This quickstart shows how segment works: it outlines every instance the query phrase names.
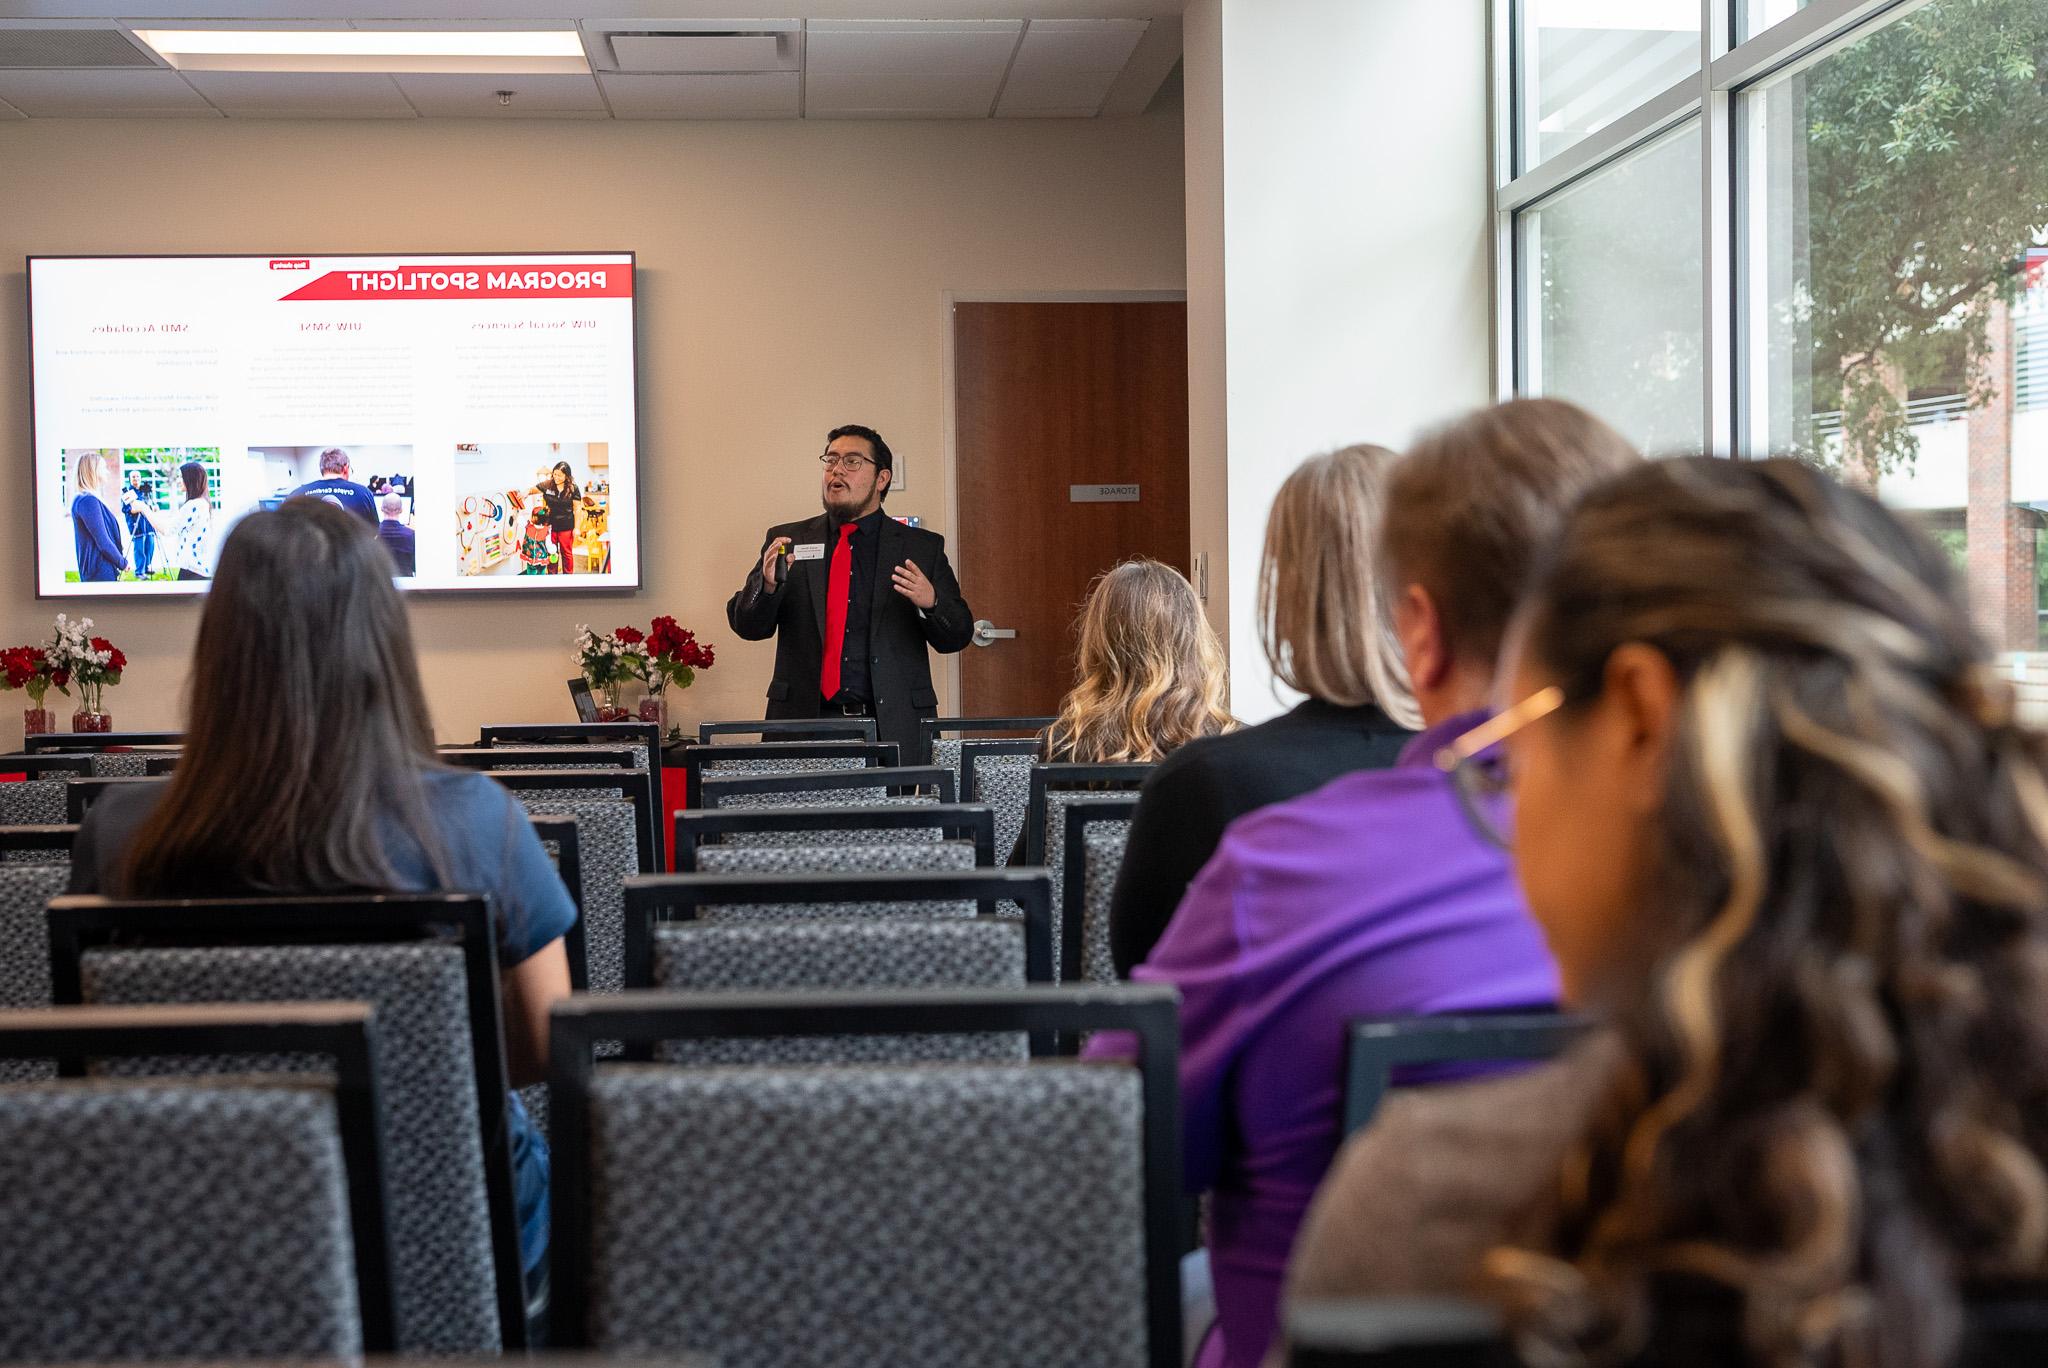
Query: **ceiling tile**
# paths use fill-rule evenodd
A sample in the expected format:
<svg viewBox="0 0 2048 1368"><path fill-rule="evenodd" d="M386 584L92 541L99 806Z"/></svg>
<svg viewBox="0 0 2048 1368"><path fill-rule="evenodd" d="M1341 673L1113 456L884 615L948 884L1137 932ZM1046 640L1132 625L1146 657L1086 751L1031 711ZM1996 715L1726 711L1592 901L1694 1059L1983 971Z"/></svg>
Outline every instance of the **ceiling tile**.
<svg viewBox="0 0 2048 1368"><path fill-rule="evenodd" d="M160 117L219 117L219 112L199 96L176 72L115 70L0 71L0 99L31 117L129 117L141 115Z"/></svg>
<svg viewBox="0 0 2048 1368"><path fill-rule="evenodd" d="M603 74L598 77L616 118L623 119L701 118L714 119L796 118L800 114L801 77L794 72L765 74L665 75L627 75Z"/></svg>
<svg viewBox="0 0 2048 1368"><path fill-rule="evenodd" d="M1001 73L848 75L812 72L806 77L805 112L808 118L955 118L987 116L1001 82Z"/></svg>
<svg viewBox="0 0 2048 1368"><path fill-rule="evenodd" d="M235 118L413 118L415 113L389 75L364 73L258 72L191 71L184 74L192 86L221 112Z"/></svg>
<svg viewBox="0 0 2048 1368"><path fill-rule="evenodd" d="M1008 68L1023 26L1021 21L954 21L880 20L872 21L813 21L807 26L805 64L809 73L861 74L987 73L998 76Z"/></svg>
<svg viewBox="0 0 2048 1368"><path fill-rule="evenodd" d="M1117 76L1115 71L1101 72L1064 72L1021 78L1014 73L1004 88L995 112L998 117L1094 115L1100 108Z"/></svg>
<svg viewBox="0 0 2048 1368"><path fill-rule="evenodd" d="M1012 67L1012 76L1081 72L1114 74L1121 71L1147 30L1148 20L1038 20L1031 23Z"/></svg>
<svg viewBox="0 0 2048 1368"><path fill-rule="evenodd" d="M396 85L422 117L532 118L537 117L605 117L609 115L595 79L590 76L546 75L408 75L395 76ZM497 92L509 90L514 94L509 104L500 104Z"/></svg>

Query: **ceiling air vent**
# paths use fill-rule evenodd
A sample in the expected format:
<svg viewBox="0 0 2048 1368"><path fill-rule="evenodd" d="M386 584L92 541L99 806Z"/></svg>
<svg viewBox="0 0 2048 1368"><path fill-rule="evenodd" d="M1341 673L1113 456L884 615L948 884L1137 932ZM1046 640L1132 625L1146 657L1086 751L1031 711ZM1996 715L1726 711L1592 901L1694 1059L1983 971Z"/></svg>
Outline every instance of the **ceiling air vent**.
<svg viewBox="0 0 2048 1368"><path fill-rule="evenodd" d="M616 72L626 73L768 73L800 69L800 22L792 20L660 25L630 30L618 29L605 31Z"/></svg>
<svg viewBox="0 0 2048 1368"><path fill-rule="evenodd" d="M121 32L111 29L79 28L43 29L33 28L11 29L0 28L0 69L101 68L149 68L157 66L150 56Z"/></svg>

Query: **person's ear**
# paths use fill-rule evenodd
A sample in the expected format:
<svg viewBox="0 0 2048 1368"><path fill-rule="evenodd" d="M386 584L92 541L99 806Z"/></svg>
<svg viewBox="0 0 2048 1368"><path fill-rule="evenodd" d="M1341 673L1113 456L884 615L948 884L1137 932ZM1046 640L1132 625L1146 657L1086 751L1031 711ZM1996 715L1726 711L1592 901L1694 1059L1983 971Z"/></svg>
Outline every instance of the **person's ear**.
<svg viewBox="0 0 2048 1368"><path fill-rule="evenodd" d="M1404 587L1396 599L1393 612L1395 632L1410 678L1415 688L1426 691L1440 687L1450 673L1451 662L1438 609L1427 590L1419 584L1411 583Z"/></svg>
<svg viewBox="0 0 2048 1368"><path fill-rule="evenodd" d="M1604 668L1601 705L1616 772L1625 801L1636 812L1653 812L1663 805L1671 752L1679 722L1682 691L1675 667L1663 653L1644 643L1626 643L1611 653Z"/></svg>
<svg viewBox="0 0 2048 1368"><path fill-rule="evenodd" d="M878 496L887 492L893 482L893 470L888 468L878 468L877 477L877 492Z"/></svg>

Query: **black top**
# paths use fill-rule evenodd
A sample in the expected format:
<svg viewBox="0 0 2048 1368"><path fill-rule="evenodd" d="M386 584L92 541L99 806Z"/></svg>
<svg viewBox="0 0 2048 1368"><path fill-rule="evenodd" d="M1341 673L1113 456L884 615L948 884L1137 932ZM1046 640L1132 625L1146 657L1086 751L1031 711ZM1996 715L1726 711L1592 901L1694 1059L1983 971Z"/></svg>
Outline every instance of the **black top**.
<svg viewBox="0 0 2048 1368"><path fill-rule="evenodd" d="M1349 709L1310 698L1282 716L1240 731L1188 742L1165 759L1143 786L1113 897L1110 920L1111 951L1120 977L1147 957L1165 929L1193 878L1214 854L1227 824L1250 811L1308 793L1353 770L1391 767L1410 735L1375 705Z"/></svg>
<svg viewBox="0 0 2048 1368"><path fill-rule="evenodd" d="M878 510L854 521L855 531L849 542L850 597L843 644L840 692L833 701L872 703L874 697L871 685L870 660L871 616L874 596L878 589L879 527L886 514ZM841 524L834 522L827 542L828 552L836 546Z"/></svg>
<svg viewBox="0 0 2048 1368"><path fill-rule="evenodd" d="M575 531L576 499L571 493L557 492L551 484L538 490L547 505L549 529L554 532Z"/></svg>

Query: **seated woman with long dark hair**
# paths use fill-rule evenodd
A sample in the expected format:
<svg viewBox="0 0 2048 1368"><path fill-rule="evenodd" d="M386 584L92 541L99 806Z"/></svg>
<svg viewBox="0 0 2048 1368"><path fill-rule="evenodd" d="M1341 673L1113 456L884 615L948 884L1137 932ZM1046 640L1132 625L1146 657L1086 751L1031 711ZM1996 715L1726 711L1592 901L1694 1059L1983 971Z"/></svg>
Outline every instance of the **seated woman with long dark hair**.
<svg viewBox="0 0 2048 1368"><path fill-rule="evenodd" d="M498 922L506 1049L515 1087L545 1078L549 1006L571 991L562 937L575 922L574 905L521 807L487 775L438 766L406 611L392 582L390 561L370 526L336 506L304 497L242 518L223 546L194 651L184 751L169 781L107 794L88 814L74 849L72 891L139 898L446 890L489 893ZM547 1239L547 1148L514 1097L509 1115L525 1267L538 1270Z"/></svg>
<svg viewBox="0 0 2048 1368"><path fill-rule="evenodd" d="M1529 1362L1704 1364L1938 1368L1956 1361L1966 1299L1981 1286L2048 1280L2048 739L2017 722L1943 551L1864 495L1798 463L1691 459L1645 465L1598 488L1581 504L1520 618L1495 729L1505 753L1449 748L1476 824L1513 845L1521 884L1557 958L1566 998L1610 1027L1559 1063L1510 1079L1405 1096L1353 1143L1319 1199L1294 1261L1297 1294L1481 1291L1505 1306Z"/></svg>

